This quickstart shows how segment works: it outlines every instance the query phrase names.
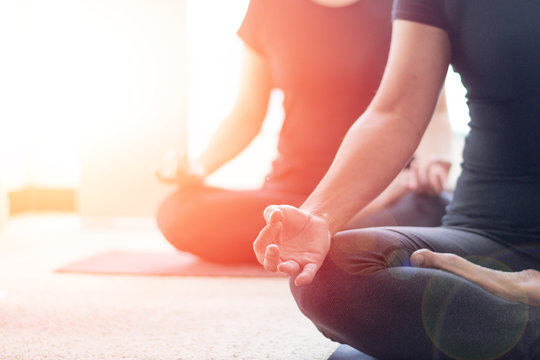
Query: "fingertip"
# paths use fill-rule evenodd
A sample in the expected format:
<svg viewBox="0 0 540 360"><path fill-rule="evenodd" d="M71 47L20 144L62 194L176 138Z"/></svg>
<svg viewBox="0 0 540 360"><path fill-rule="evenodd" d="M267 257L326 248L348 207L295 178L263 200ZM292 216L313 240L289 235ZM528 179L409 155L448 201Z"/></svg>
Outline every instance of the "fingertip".
<svg viewBox="0 0 540 360"><path fill-rule="evenodd" d="M301 273L296 277L295 282L296 286L301 286L310 284L313 280L317 272L319 267L314 263L308 263L303 268Z"/></svg>
<svg viewBox="0 0 540 360"><path fill-rule="evenodd" d="M283 214L280 208L276 205L270 205L265 209L263 214L265 219L268 224L273 224L278 222L282 220L283 218Z"/></svg>
<svg viewBox="0 0 540 360"><path fill-rule="evenodd" d="M298 286L304 286L309 284L312 282L312 278L309 278L306 274L302 273L295 278L295 285Z"/></svg>
<svg viewBox="0 0 540 360"><path fill-rule="evenodd" d="M296 275L299 271L300 269L300 265L296 262L292 260L291 260L278 264L278 271L282 273L286 274L290 276Z"/></svg>
<svg viewBox="0 0 540 360"><path fill-rule="evenodd" d="M270 223L275 223L280 222L283 218L283 214L280 209L276 207L270 214Z"/></svg>
<svg viewBox="0 0 540 360"><path fill-rule="evenodd" d="M274 244L271 244L266 247L263 263L264 268L268 271L275 272L277 271L277 267L280 261L279 256L280 251L278 246Z"/></svg>
<svg viewBox="0 0 540 360"><path fill-rule="evenodd" d="M263 212L263 216L267 223L269 222L270 217L270 213L271 213L274 206L272 205L270 205L265 208Z"/></svg>
<svg viewBox="0 0 540 360"><path fill-rule="evenodd" d="M262 229L257 237L253 243L253 248L259 262L262 264L264 263L264 258L266 253L267 247L273 241L275 241L275 237L279 234L279 227L271 226L267 226Z"/></svg>
<svg viewBox="0 0 540 360"><path fill-rule="evenodd" d="M274 256L278 254L279 254L279 247L275 244L271 244L267 246L266 251L268 255Z"/></svg>

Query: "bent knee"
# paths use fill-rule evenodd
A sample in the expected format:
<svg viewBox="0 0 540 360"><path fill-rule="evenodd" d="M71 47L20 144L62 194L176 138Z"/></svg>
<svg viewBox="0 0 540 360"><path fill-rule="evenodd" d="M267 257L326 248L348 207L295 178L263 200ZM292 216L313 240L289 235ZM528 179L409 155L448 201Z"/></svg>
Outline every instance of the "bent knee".
<svg viewBox="0 0 540 360"><path fill-rule="evenodd" d="M300 286L296 286L294 282L294 276L290 280L290 289L296 303L301 312L313 322L313 323L322 334L333 341L344 342L344 338L340 334L340 324L346 324L350 315L349 311L351 306L351 287L359 286L363 288L369 288L373 281L369 276L365 277L365 281L359 281L358 277L352 279L350 274L345 272L334 264L332 260L327 258L311 283L307 285ZM366 295L370 291L365 291Z"/></svg>
<svg viewBox="0 0 540 360"><path fill-rule="evenodd" d="M156 219L157 225L160 230L167 239L175 227L178 221L178 208L179 206L176 202L176 193L166 197L159 205L156 214Z"/></svg>
<svg viewBox="0 0 540 360"><path fill-rule="evenodd" d="M183 202L179 193L174 193L163 200L159 206L156 215L156 222L159 229L167 241L179 250L191 252L193 250L191 244L196 226L197 226L196 222L190 220L191 215L190 214L189 205Z"/></svg>
<svg viewBox="0 0 540 360"><path fill-rule="evenodd" d="M311 284L299 286L296 286L294 282L294 277L291 277L289 283L290 289L294 299L300 311L317 325L324 318L328 316L328 312L332 309L336 309L336 305L331 302L338 300L334 297L333 297L327 282L315 279Z"/></svg>
<svg viewBox="0 0 540 360"><path fill-rule="evenodd" d="M341 232L334 236L328 256L340 269L351 275L366 275L397 266L410 266L410 256L414 250L407 249L403 244L401 240L402 235L385 228L373 228L369 229L352 230Z"/></svg>
<svg viewBox="0 0 540 360"><path fill-rule="evenodd" d="M335 292L342 286L347 287L353 276L357 282L359 277L372 274L389 268L404 262L409 262L410 251L403 251L398 234L383 228L362 229L343 231L336 234L332 239L331 247L325 260L315 276L311 284L297 287L294 283L294 277L291 277L290 285L291 291L300 309L312 309L320 307L327 307L324 302L339 298L340 294Z"/></svg>

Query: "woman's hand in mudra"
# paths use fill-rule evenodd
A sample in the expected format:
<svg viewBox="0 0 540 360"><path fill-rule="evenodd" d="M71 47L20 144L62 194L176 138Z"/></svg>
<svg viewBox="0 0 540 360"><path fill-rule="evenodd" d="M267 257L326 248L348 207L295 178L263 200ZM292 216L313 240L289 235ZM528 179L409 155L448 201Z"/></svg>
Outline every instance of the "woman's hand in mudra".
<svg viewBox="0 0 540 360"><path fill-rule="evenodd" d="M325 218L308 213L294 207L285 205L273 205L265 208L264 215L267 224L261 231L253 245L258 261L269 271L277 271L296 277L295 284L299 286L311 283L316 273L321 266L329 250L330 244L330 235L327 222Z"/></svg>
<svg viewBox="0 0 540 360"><path fill-rule="evenodd" d="M488 291L500 297L510 301L527 303L531 305L540 307L540 272L535 270L526 270L518 272L506 272L494 270L477 265L468 261L461 257L454 254L435 253L425 249L414 252L411 256L411 262L413 266L435 268L441 269L455 274L473 282Z"/></svg>

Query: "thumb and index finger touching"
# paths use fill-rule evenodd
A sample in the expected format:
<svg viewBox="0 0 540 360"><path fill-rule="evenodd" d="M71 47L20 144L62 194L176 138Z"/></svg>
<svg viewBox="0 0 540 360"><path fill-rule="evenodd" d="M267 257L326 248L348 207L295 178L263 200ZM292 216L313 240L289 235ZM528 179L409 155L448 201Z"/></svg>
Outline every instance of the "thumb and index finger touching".
<svg viewBox="0 0 540 360"><path fill-rule="evenodd" d="M283 212L278 205L271 205L267 207L266 207L263 214L266 221L267 225L273 224L283 220L284 216Z"/></svg>
<svg viewBox="0 0 540 360"><path fill-rule="evenodd" d="M266 222L266 226L261 231L254 243L254 248L258 261L269 271L277 271L292 276L297 275L294 283L298 286L305 285L311 283L317 271L320 266L314 263L309 263L302 265L296 261L291 259L281 259L279 246L282 228L282 222L286 217L287 206L270 205L266 208L263 214Z"/></svg>
<svg viewBox="0 0 540 360"><path fill-rule="evenodd" d="M277 271L277 264L279 260L279 247L282 225L281 221L283 220L284 215L279 206L275 205L271 205L266 207L263 213L264 218L266 222L266 226L262 229L253 244L254 251L259 262L269 271Z"/></svg>

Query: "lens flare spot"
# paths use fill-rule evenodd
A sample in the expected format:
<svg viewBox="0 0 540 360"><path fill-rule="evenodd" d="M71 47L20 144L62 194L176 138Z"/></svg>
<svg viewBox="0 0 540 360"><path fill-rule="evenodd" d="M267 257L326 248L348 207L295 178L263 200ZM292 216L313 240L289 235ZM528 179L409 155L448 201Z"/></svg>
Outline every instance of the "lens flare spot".
<svg viewBox="0 0 540 360"><path fill-rule="evenodd" d="M441 271L435 271L433 276L425 290L422 303L422 316L425 330L435 346L443 353L453 358L468 360L493 359L500 358L516 345L524 332L528 319L528 306L524 304L518 304L508 307L504 314L496 313L492 308L478 306L480 299L471 298L471 288L476 285ZM477 289L472 293L478 293ZM483 329L479 333L478 329ZM505 321L500 320L504 317Z"/></svg>

